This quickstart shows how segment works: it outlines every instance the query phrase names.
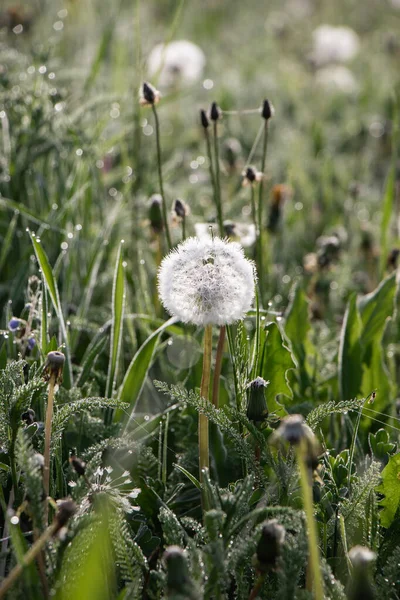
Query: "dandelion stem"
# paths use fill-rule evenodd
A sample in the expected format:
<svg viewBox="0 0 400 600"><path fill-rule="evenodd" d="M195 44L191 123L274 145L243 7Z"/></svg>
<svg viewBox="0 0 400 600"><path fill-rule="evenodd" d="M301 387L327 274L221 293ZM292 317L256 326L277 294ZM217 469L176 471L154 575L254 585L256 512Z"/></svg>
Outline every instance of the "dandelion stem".
<svg viewBox="0 0 400 600"><path fill-rule="evenodd" d="M44 484L44 493L46 497L45 510L45 522L47 525L48 515L48 508L47 497L49 496L50 488L50 456L51 434L55 387L56 381L56 374L52 373L49 380L48 399L46 412L45 433L44 460L43 482Z"/></svg>
<svg viewBox="0 0 400 600"><path fill-rule="evenodd" d="M257 597L260 591L265 578L265 574L261 574L256 581L254 586L249 596L248 600L255 600Z"/></svg>
<svg viewBox="0 0 400 600"><path fill-rule="evenodd" d="M212 326L208 324L205 328L204 337L204 345L203 364L200 395L205 401L208 401L209 394L211 367L212 343ZM209 428L208 419L206 415L200 413L198 426L199 430L199 462L200 480L202 483L203 477L202 469L209 468Z"/></svg>
<svg viewBox="0 0 400 600"><path fill-rule="evenodd" d="M267 154L268 138L268 121L265 119L263 141L263 146L261 162L261 171L263 175L259 185L258 210L258 252L258 269L259 283L261 294L261 301L263 301L264 293L264 275L263 254L264 250L263 231L263 185L265 174L265 167Z"/></svg>
<svg viewBox="0 0 400 600"><path fill-rule="evenodd" d="M182 240L183 242L186 238L186 218L185 214L182 218Z"/></svg>
<svg viewBox="0 0 400 600"><path fill-rule="evenodd" d="M257 216L256 212L255 195L255 191L254 186L255 185L251 184L251 206L252 216L253 222L256 228L256 232L258 227L257 224Z"/></svg>
<svg viewBox="0 0 400 600"><path fill-rule="evenodd" d="M23 569L31 563L39 554L44 547L48 540L52 537L59 527L59 523L56 519L44 532L40 538L36 541L22 559L21 562L14 567L5 580L3 580L0 586L0 599L4 598L7 593L23 572Z"/></svg>
<svg viewBox="0 0 400 600"><path fill-rule="evenodd" d="M300 475L300 482L302 491L304 508L305 512L308 532L309 564L310 573L314 584L314 596L315 600L323 600L324 596L323 585L320 568L320 563L318 539L316 524L314 514L311 483L309 477L306 461L306 455L305 440L301 440L300 444L296 446L296 452Z"/></svg>
<svg viewBox="0 0 400 600"><path fill-rule="evenodd" d="M216 208L217 212L218 226L220 230L220 235L223 236L223 228L222 215L220 216L220 210L218 200L218 193L216 179L213 164L213 158L211 149L211 145L210 136L207 128L204 128L204 133L206 142L207 152L209 164L210 177L213 190L214 201Z"/></svg>
<svg viewBox="0 0 400 600"><path fill-rule="evenodd" d="M218 135L218 128L217 121L213 121L213 126L214 149L215 163L215 179L216 203L218 223L220 232L220 236L223 237L224 235L223 223L222 204L220 180L219 156Z"/></svg>
<svg viewBox="0 0 400 600"><path fill-rule="evenodd" d="M157 112L156 108L154 104L152 104L152 108L154 116L155 122L156 137L157 153L157 162L158 174L159 180L160 192L162 199L162 211L163 223L165 231L168 249L169 251L172 247L172 246L168 222L165 197L164 190L162 170L161 145L160 140L160 132L159 121Z"/></svg>
<svg viewBox="0 0 400 600"><path fill-rule="evenodd" d="M219 336L216 355L216 359L214 371L212 402L215 408L219 408L219 395L220 379L222 363L224 344L225 344L226 328L225 326L221 326Z"/></svg>

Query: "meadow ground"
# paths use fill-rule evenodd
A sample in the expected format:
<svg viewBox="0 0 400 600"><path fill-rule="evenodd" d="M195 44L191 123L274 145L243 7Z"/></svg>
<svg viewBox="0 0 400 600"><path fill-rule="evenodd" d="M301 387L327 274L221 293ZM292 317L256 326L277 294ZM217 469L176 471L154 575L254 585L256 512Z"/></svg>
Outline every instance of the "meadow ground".
<svg viewBox="0 0 400 600"><path fill-rule="evenodd" d="M400 251L400 5L399 0L355 0L187 1L30 0L19 4L6 0L0 6L0 435L1 523L0 598L115 599L198 598L279 599L400 597L400 456L398 452L400 357L397 271Z"/></svg>

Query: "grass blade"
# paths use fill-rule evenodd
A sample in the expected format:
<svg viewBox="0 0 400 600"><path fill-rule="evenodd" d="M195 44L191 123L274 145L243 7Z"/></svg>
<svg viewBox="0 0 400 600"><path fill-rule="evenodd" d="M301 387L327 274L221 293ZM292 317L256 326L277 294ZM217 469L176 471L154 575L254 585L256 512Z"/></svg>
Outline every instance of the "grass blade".
<svg viewBox="0 0 400 600"><path fill-rule="evenodd" d="M41 245L41 243L32 231L30 235L36 257L42 272L43 278L48 291L59 322L59 326L64 344L65 363L64 376L64 384L67 389L71 388L73 385L73 380L72 367L67 332L65 324L58 290L54 275L46 254Z"/></svg>
<svg viewBox="0 0 400 600"><path fill-rule="evenodd" d="M111 332L110 353L106 389L106 396L111 398L115 385L121 346L123 326L123 322L125 299L125 281L122 250L123 240L122 240L119 247L114 274L112 297L112 321Z"/></svg>

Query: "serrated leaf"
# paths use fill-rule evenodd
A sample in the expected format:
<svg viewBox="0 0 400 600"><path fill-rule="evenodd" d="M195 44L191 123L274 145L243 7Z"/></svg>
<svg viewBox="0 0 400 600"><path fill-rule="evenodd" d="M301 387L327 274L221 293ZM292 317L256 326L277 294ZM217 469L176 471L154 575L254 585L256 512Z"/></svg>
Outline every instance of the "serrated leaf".
<svg viewBox="0 0 400 600"><path fill-rule="evenodd" d="M261 333L262 346L261 375L265 380L269 381L269 385L266 389L266 399L269 412L275 412L281 416L287 412L284 408L276 399L278 395L284 395L290 398L292 397L292 391L288 383L287 376L287 371L296 367L290 350L284 345L281 333L277 324L273 322L265 326Z"/></svg>
<svg viewBox="0 0 400 600"><path fill-rule="evenodd" d="M381 473L382 482L375 488L377 492L384 495L384 499L379 503L383 508L380 513L380 518L382 526L386 528L390 527L394 519L400 503L400 453L390 457L388 463Z"/></svg>

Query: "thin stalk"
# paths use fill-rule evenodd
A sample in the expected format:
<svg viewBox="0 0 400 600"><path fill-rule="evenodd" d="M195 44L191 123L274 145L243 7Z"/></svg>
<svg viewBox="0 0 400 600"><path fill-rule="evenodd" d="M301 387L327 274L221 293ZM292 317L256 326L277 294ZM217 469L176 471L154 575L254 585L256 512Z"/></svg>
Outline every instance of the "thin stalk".
<svg viewBox="0 0 400 600"><path fill-rule="evenodd" d="M226 332L226 327L221 325L220 329L218 342L216 354L216 359L214 371L213 387L212 398L212 402L215 408L219 408L219 395L220 379L222 363Z"/></svg>
<svg viewBox="0 0 400 600"><path fill-rule="evenodd" d="M157 153L157 163L159 182L160 192L162 199L162 214L168 249L169 251L172 247L172 246L168 222L165 197L164 190L162 170L161 146L160 139L160 132L159 121L157 111L154 104L152 104L152 108L154 116L155 122L156 137Z"/></svg>
<svg viewBox="0 0 400 600"><path fill-rule="evenodd" d="M351 490L351 484L352 466L354 455L356 441L359 427L363 409L366 403L370 396L367 396L360 409L357 416L355 427L353 433L352 440L350 448L348 468L348 489Z"/></svg>
<svg viewBox="0 0 400 600"><path fill-rule="evenodd" d="M162 473L162 481L164 485L165 486L166 486L167 480L167 464L168 442L168 437L169 419L170 415L171 414L167 413L166 418L164 435L163 446L163 450Z"/></svg>
<svg viewBox="0 0 400 600"><path fill-rule="evenodd" d="M213 126L214 149L215 163L215 179L216 201L217 215L219 228L221 237L224 237L223 219L222 208L222 203L220 181L219 155L218 134L218 130L217 121L213 121Z"/></svg>
<svg viewBox="0 0 400 600"><path fill-rule="evenodd" d="M9 574L7 578L3 580L0 586L0 600L5 597L6 594L22 574L24 568L30 564L40 553L48 541L55 533L59 527L59 523L56 519L44 532L40 538L36 541L24 556L21 562L15 566Z"/></svg>
<svg viewBox="0 0 400 600"><path fill-rule="evenodd" d="M50 453L51 437L52 421L54 401L54 396L56 380L56 375L52 373L49 380L48 399L46 412L45 433L44 460L44 469L43 473L44 493L46 498L44 511L45 513L45 524L47 524L48 516L48 508L47 497L49 496L50 488Z"/></svg>
<svg viewBox="0 0 400 600"><path fill-rule="evenodd" d="M251 209L253 222L256 228L256 233L258 226L257 221L257 217L255 199L255 189L254 184L251 184Z"/></svg>
<svg viewBox="0 0 400 600"><path fill-rule="evenodd" d="M182 219L182 240L183 242L186 238L186 216L183 216Z"/></svg>
<svg viewBox="0 0 400 600"><path fill-rule="evenodd" d="M211 368L212 342L212 326L208 324L205 328L204 337L204 345L203 364L200 395L204 400L208 401L209 395ZM199 437L199 465L200 481L203 482L203 474L202 472L204 468L209 468L209 430L208 419L206 415L199 413L198 433Z"/></svg>
<svg viewBox="0 0 400 600"><path fill-rule="evenodd" d="M210 177L213 190L214 203L216 207L217 213L218 225L220 232L221 238L223 235L223 226L222 215L220 214L220 210L218 200L218 193L215 174L213 164L213 158L212 154L210 137L208 129L204 127L204 132L206 143L208 160L209 164Z"/></svg>
<svg viewBox="0 0 400 600"><path fill-rule="evenodd" d="M259 282L261 293L261 300L263 300L264 284L264 276L263 253L264 249L263 232L263 184L265 173L265 169L267 153L268 139L268 121L266 120L264 125L263 146L261 162L261 171L263 175L259 185L258 210L258 270Z"/></svg>
<svg viewBox="0 0 400 600"><path fill-rule="evenodd" d="M303 439L300 444L296 447L296 452L300 475L300 482L302 491L303 501L306 518L308 533L309 565L309 572L312 577L311 587L314 583L314 596L315 600L323 600L324 595L322 578L320 568L320 561L317 530L314 514L311 483L309 477L306 461L306 455L305 442Z"/></svg>
<svg viewBox="0 0 400 600"><path fill-rule="evenodd" d="M257 597L260 591L265 578L265 574L261 574L256 581L254 586L249 596L248 600L255 600Z"/></svg>

